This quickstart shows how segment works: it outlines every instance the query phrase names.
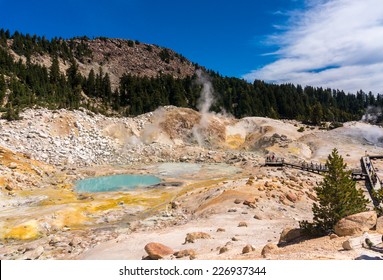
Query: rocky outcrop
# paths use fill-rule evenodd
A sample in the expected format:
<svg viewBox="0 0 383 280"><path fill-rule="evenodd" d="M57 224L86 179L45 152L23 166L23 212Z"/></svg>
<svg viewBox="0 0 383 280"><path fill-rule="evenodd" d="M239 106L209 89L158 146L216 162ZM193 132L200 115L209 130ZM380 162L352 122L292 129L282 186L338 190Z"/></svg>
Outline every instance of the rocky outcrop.
<svg viewBox="0 0 383 280"><path fill-rule="evenodd" d="M170 255L174 253L174 251L170 248L160 243L151 242L146 245L145 248L144 248L148 255L150 259L155 260L160 259L168 255Z"/></svg>
<svg viewBox="0 0 383 280"><path fill-rule="evenodd" d="M377 215L375 211L367 211L369 212L364 212L348 216L342 219L336 224L334 228L335 232L338 236L346 236L359 235L375 227L377 220Z"/></svg>

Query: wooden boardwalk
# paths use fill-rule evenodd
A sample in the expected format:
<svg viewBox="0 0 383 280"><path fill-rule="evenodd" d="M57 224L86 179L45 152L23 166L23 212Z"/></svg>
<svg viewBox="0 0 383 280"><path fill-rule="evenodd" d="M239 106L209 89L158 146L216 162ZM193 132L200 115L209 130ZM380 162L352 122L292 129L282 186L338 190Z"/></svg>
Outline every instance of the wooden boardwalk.
<svg viewBox="0 0 383 280"><path fill-rule="evenodd" d="M328 172L327 166L323 164L319 163L314 163L312 162L308 163L303 161L300 163L294 163L286 162L284 159L280 158L272 159L266 158L265 162L265 166L280 166L278 167L286 166L288 167L297 169L307 171L312 173L321 174ZM365 180L367 176L367 174L361 169L359 170L352 170L352 176L354 180Z"/></svg>
<svg viewBox="0 0 383 280"><path fill-rule="evenodd" d="M353 180L361 180L365 181L365 185L374 206L383 206L383 204L378 201L375 196L374 193L382 188L382 182L378 176L373 166L371 159L383 159L383 155L376 155L372 156L365 156L361 158L361 169L357 170L352 170L352 176ZM322 175L328 171L327 166L320 163L314 163L312 162L308 163L303 161L299 163L293 163L287 162L282 158L278 158L274 157L267 157L265 160L265 166L283 167L285 166L291 168L302 170Z"/></svg>

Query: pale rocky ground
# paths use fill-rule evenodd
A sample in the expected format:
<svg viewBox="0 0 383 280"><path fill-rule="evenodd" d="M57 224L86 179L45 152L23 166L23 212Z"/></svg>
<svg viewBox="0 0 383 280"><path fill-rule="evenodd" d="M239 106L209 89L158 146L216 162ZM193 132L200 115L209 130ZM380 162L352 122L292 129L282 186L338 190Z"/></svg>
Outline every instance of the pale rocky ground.
<svg viewBox="0 0 383 280"><path fill-rule="evenodd" d="M23 112L23 119L15 122L0 121L0 245L0 259L140 259L146 255L144 248L149 241L163 243L174 250L195 249L197 259L261 259L261 250L269 242L277 244L282 230L287 227L297 227L299 221L312 219L311 207L316 198L313 188L322 177L304 171L285 168L262 167L265 154L272 152L292 162L309 161L324 163L328 155L335 146L351 168L359 168L359 159L366 151L370 154L383 154L380 138L383 134L383 128L358 122L348 123L342 128L329 131L303 125L294 121L280 121L263 118L246 118L239 120L209 113L207 126L201 126L199 113L189 109L168 107L134 118L109 118L84 111L34 109ZM128 192L94 193L77 193L74 188L74 181L86 177L122 173L147 174L159 175L165 182L182 182L183 186L175 187L171 185ZM362 250L344 251L341 245L345 238L323 237L280 248L267 255L271 259L352 259L367 253ZM183 245L186 233L204 232L212 237ZM252 244L256 251L245 254L240 253L246 244ZM197 146L197 139L203 139L202 146ZM304 132L296 131L302 126L306 127ZM238 227L240 222L245 222L247 226ZM247 199L251 205L242 204ZM219 253L223 246L227 251Z"/></svg>

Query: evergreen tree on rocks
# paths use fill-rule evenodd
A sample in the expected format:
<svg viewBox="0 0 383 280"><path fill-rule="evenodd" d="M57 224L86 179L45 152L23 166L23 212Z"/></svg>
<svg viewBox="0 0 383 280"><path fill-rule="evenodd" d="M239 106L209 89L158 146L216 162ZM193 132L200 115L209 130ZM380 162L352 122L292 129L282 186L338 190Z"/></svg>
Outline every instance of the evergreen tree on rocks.
<svg viewBox="0 0 383 280"><path fill-rule="evenodd" d="M299 225L311 235L323 235L331 233L336 223L343 218L350 215L362 212L367 211L367 205L368 201L364 196L361 190L356 190L356 182L352 179L351 170L346 170L347 164L344 163L343 159L339 154L336 148L332 152L328 157L326 163L328 171L323 180L315 189L319 203L314 203L312 209L314 218L312 224L307 221L302 221Z"/></svg>

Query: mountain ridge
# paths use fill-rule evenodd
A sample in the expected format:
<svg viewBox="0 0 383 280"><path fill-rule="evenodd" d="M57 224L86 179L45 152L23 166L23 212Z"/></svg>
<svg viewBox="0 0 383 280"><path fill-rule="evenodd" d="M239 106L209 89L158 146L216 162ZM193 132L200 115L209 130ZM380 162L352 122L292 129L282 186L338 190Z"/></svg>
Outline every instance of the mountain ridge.
<svg viewBox="0 0 383 280"><path fill-rule="evenodd" d="M254 116L300 120L312 124L319 125L324 122L343 122L353 120L360 120L369 106L383 107L383 95L374 96L371 92L367 94L361 90L354 94L335 89L287 84L276 85L257 80L252 83L233 77L223 77L217 73L191 62L173 50L131 40L111 39L101 37L90 40L87 36L69 39L54 38L49 41L44 37L24 35L16 31L11 37L9 31L0 30L0 99L2 106L1 110L8 113L2 117L11 120L17 118L15 111L36 106L53 109L61 108L74 109L84 107L95 112L124 116L133 116L152 111L162 106L170 105L198 109L205 81L211 84L212 101L209 110L216 112L226 112L238 118ZM202 81L196 73L200 68L207 75Z"/></svg>
<svg viewBox="0 0 383 280"><path fill-rule="evenodd" d="M70 39L52 39L51 43L58 41L62 44L68 44L73 51L73 57L79 67L80 74L87 77L92 69L97 73L101 70L109 75L113 90L117 87L123 74L128 74L141 77L155 77L158 75L170 75L177 79L188 77L193 75L197 67L195 63L193 63L180 54L171 49L159 46L154 44L142 43L136 40L135 41L126 39L98 37L91 39L84 37L79 37ZM59 55L60 69L63 74L70 67L71 60L63 55L52 53L45 50L43 52L39 51L33 51L30 55L31 62L49 68L55 55ZM14 48L15 39L6 39L6 49L11 53L15 60L21 59L26 64L28 54L27 54ZM85 51L78 51L79 46L86 49ZM25 34L26 38L31 37ZM38 44L37 39L33 40ZM22 47L27 49L27 46Z"/></svg>

